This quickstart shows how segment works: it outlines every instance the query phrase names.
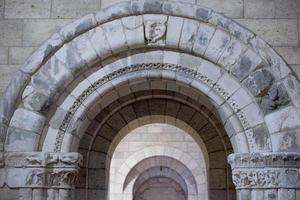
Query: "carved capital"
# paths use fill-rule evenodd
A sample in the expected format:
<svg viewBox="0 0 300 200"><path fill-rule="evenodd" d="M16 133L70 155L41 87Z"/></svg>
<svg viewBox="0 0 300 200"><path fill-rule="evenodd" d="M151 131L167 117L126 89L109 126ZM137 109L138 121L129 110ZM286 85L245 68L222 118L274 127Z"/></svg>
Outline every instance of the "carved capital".
<svg viewBox="0 0 300 200"><path fill-rule="evenodd" d="M5 183L11 188L45 188L70 189L73 187L78 174L79 167L82 163L82 156L77 153L55 153L33 152L14 152L10 153L5 153L5 167L6 178Z"/></svg>
<svg viewBox="0 0 300 200"><path fill-rule="evenodd" d="M232 168L232 175L233 181L237 189L254 188L300 188L300 155L297 153L261 153L257 154L233 154L228 157L228 161Z"/></svg>

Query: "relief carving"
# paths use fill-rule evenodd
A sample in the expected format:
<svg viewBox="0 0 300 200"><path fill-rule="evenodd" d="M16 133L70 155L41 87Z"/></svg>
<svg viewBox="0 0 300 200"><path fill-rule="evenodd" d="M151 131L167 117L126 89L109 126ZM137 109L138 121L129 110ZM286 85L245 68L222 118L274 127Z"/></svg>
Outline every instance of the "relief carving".
<svg viewBox="0 0 300 200"><path fill-rule="evenodd" d="M279 180L278 180L281 173L280 171L272 170L268 170L264 171L234 171L232 177L233 177L233 181L237 189L238 188L248 188L259 187L257 188L264 187L274 187L278 186Z"/></svg>
<svg viewBox="0 0 300 200"><path fill-rule="evenodd" d="M145 22L145 35L146 39L149 44L154 44L164 39L166 32L167 28L166 23L166 21L158 20L150 20Z"/></svg>
<svg viewBox="0 0 300 200"><path fill-rule="evenodd" d="M30 171L26 178L25 184L26 186L41 187L58 187L63 188L67 187L68 188L73 186L76 180L78 173L78 171L73 169L56 171L52 171L42 170L39 169L37 170Z"/></svg>

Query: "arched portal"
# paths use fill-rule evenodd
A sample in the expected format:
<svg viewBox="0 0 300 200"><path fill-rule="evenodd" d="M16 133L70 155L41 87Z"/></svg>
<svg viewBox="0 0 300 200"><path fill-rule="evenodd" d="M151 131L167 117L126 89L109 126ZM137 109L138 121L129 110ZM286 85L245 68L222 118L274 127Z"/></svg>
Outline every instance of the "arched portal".
<svg viewBox="0 0 300 200"><path fill-rule="evenodd" d="M290 69L282 59L269 45L252 33L235 22L209 9L191 4L157 0L145 1L134 0L117 4L93 14L88 15L70 24L54 35L31 56L11 82L1 100L0 108L1 124L1 131L5 137L2 142L3 150L0 178L1 191L12 190L29 192L40 199L55 198L68 199L76 192L75 198L85 199L106 198L108 177L106 167L107 162L92 162L97 159L109 159L113 152L121 130L131 129L150 122L167 123L186 127L200 137L207 151L207 165L210 173L209 181L210 199L219 199L218 190L227 195L220 195L228 200L232 173L238 199L265 199L273 197L295 199L299 196L299 180L294 178L299 176L299 121L299 83ZM216 181L219 176L224 177L224 184L219 185L220 181ZM230 169L226 162L226 158L230 153L234 153L229 157ZM95 177L96 182L89 182Z"/></svg>

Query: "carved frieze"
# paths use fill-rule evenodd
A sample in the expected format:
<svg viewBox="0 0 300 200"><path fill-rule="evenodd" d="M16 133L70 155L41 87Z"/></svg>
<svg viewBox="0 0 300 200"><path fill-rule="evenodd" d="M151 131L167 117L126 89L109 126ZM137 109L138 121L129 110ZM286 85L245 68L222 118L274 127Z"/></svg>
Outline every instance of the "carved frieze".
<svg viewBox="0 0 300 200"><path fill-rule="evenodd" d="M14 152L10 153L5 154L5 162L6 166L15 167L69 167L76 167L81 165L82 163L82 157L80 154L76 153L53 153L33 152L35 153L29 152L18 152L12 153Z"/></svg>
<svg viewBox="0 0 300 200"><path fill-rule="evenodd" d="M269 152L269 153L242 154L232 154L228 157L228 161L231 166L232 170L232 175L233 181L237 189L250 188L300 188L300 153L273 153Z"/></svg>

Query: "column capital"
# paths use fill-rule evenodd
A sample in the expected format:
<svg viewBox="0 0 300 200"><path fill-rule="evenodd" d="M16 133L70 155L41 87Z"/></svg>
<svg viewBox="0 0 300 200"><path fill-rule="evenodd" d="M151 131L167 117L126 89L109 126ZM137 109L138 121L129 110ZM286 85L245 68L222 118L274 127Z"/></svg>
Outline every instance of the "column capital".
<svg viewBox="0 0 300 200"><path fill-rule="evenodd" d="M11 188L40 188L63 189L69 189L73 188L75 180L76 180L79 168L82 162L82 156L77 153L55 153L33 152L16 152L12 153L5 153L5 168L6 178L5 183Z"/></svg>
<svg viewBox="0 0 300 200"><path fill-rule="evenodd" d="M270 189L272 188L276 189L281 188L300 188L300 154L295 152L289 153L286 152L282 153L275 153L272 152L268 153L262 153L240 154L231 154L228 158L228 162L232 168L232 175L233 181L237 189L257 188L261 189L266 188Z"/></svg>

